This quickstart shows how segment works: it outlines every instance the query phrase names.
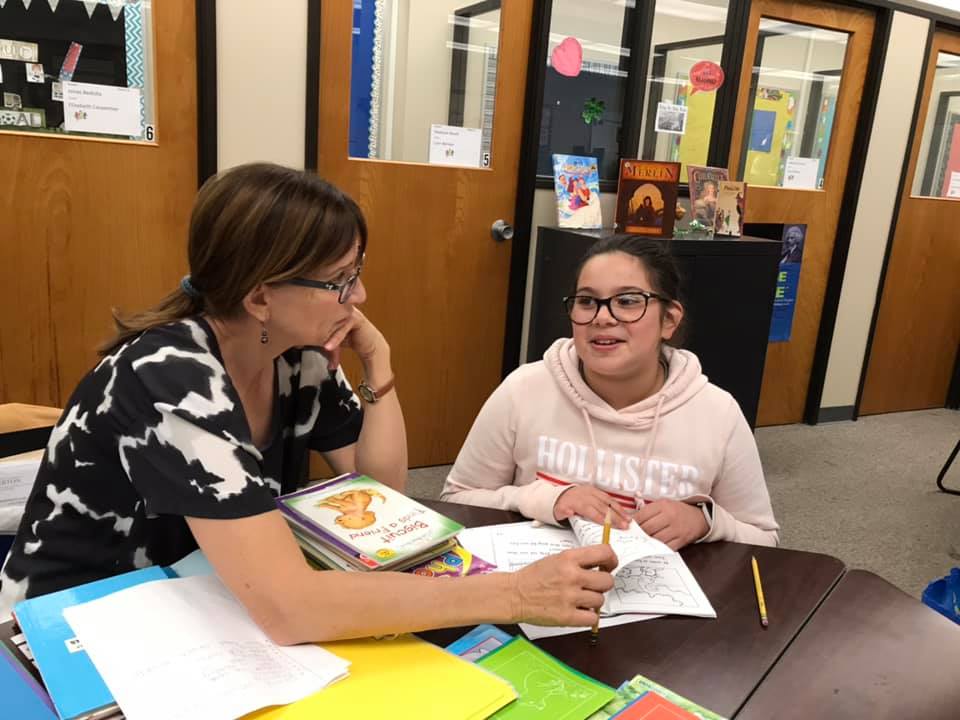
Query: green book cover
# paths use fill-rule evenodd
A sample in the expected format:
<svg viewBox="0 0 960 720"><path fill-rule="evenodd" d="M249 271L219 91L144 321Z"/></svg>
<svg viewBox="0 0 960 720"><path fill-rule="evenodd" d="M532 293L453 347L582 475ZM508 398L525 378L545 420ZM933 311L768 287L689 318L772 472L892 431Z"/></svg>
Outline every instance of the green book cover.
<svg viewBox="0 0 960 720"><path fill-rule="evenodd" d="M589 717L588 720L610 720L641 696L650 691L654 692L675 705L703 720L726 720L723 717L699 705L653 681L641 675L637 675L632 679L622 684L618 689L615 698L602 708Z"/></svg>
<svg viewBox="0 0 960 720"><path fill-rule="evenodd" d="M491 716L497 720L583 720L614 698L616 692L608 686L584 675L569 667L523 638L519 636L477 660L476 664L510 682L519 695L517 700Z"/></svg>

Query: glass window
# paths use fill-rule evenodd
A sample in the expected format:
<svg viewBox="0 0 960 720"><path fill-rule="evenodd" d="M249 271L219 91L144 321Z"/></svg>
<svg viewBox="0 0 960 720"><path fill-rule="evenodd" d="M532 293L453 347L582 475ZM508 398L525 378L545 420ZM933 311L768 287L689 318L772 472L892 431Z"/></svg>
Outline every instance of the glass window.
<svg viewBox="0 0 960 720"><path fill-rule="evenodd" d="M0 110L0 131L42 133L62 136L155 142L159 136L155 121L153 36L151 2L145 0L112 0L108 2L0 2L0 91L3 95Z"/></svg>
<svg viewBox="0 0 960 720"><path fill-rule="evenodd" d="M634 149L627 149L621 154L620 141L623 107L630 56L628 32L632 26L635 0L554 0L552 8L537 168L538 175L552 178L553 173L551 155L555 153L597 157L600 180L617 181L620 155L631 156Z"/></svg>
<svg viewBox="0 0 960 720"><path fill-rule="evenodd" d="M490 163L500 24L500 0L477 2L466 0L354 0L349 151L351 157L478 167L488 167Z"/></svg>
<svg viewBox="0 0 960 720"><path fill-rule="evenodd" d="M750 90L752 112L747 119L741 162L743 180L754 185L808 189L822 189L848 38L847 33L762 18L760 25L760 34Z"/></svg>
<svg viewBox="0 0 960 720"><path fill-rule="evenodd" d="M960 56L940 52L938 55L912 192L918 196L960 198Z"/></svg>
<svg viewBox="0 0 960 720"><path fill-rule="evenodd" d="M640 157L650 160L681 162L681 182L687 182L687 164L706 165L708 154L717 91L695 89L689 74L696 64L705 61L720 64L727 16L727 0L658 0L656 5L648 83L645 95L646 101Z"/></svg>

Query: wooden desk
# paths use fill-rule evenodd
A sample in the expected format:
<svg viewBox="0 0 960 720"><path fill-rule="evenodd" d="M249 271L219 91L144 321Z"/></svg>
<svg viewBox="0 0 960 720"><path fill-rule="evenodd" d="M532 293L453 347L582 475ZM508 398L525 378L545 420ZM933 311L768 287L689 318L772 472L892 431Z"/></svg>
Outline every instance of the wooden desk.
<svg viewBox="0 0 960 720"><path fill-rule="evenodd" d="M735 714L844 572L844 565L835 558L817 554L728 543L713 543L685 548L681 553L718 614L718 620L682 617L669 617L604 629L597 647L590 647L586 633L538 640L539 646L580 671L613 686L640 673L728 718ZM470 527L522 520L516 513L429 501L422 502ZM750 563L750 554L755 554L761 567L770 624L765 631L760 625ZM466 631L462 628L422 633L425 638L440 645L447 645ZM521 632L515 626L508 629L509 633Z"/></svg>
<svg viewBox="0 0 960 720"><path fill-rule="evenodd" d="M806 718L892 718L954 719L960 716L960 628L881 578L864 570L851 570L843 578L737 716L738 720Z"/></svg>

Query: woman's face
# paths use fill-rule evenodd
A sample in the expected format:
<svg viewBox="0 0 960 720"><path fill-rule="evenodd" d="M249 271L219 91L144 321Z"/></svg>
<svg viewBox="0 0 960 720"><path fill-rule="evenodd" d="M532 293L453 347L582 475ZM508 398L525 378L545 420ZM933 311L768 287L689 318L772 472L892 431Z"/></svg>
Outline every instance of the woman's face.
<svg viewBox="0 0 960 720"><path fill-rule="evenodd" d="M360 305L366 300L366 289L359 278L343 304L339 303L339 291L307 287L281 283L270 286L270 317L267 324L272 342L275 337L278 345L284 347L322 346L350 320L355 306ZM360 260L359 241L348 253L339 259L305 274L304 278L343 285L357 270Z"/></svg>
<svg viewBox="0 0 960 720"><path fill-rule="evenodd" d="M683 310L679 303L672 302L666 308L663 301L650 299L646 312L640 320L630 323L620 322L611 315L607 307L601 307L593 321L586 325L572 324L576 350L586 369L594 374L613 379L629 379L658 362L661 342L672 337L682 318ZM656 292L645 267L639 259L624 252L612 252L595 256L585 264L578 279L576 294L604 298L619 294L640 291Z"/></svg>

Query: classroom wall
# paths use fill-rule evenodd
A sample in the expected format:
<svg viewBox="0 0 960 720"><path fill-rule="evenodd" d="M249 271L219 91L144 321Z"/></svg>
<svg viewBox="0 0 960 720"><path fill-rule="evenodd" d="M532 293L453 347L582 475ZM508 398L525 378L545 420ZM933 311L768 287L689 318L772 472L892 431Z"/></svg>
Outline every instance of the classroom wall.
<svg viewBox="0 0 960 720"><path fill-rule="evenodd" d="M846 408L855 404L885 251L891 227L892 215L909 139L910 127L925 58L924 53L929 27L929 20L897 11L890 37L850 247L828 364L821 408Z"/></svg>
<svg viewBox="0 0 960 720"><path fill-rule="evenodd" d="M218 167L223 169L246 162L268 160L299 168L304 166L304 139L307 0L285 0L267 3L257 0L218 0L217 11L218 125Z"/></svg>

